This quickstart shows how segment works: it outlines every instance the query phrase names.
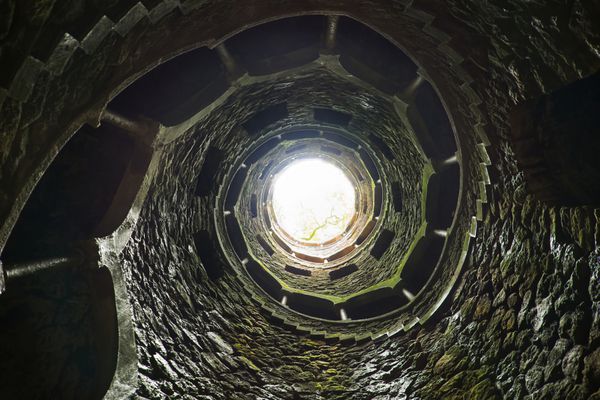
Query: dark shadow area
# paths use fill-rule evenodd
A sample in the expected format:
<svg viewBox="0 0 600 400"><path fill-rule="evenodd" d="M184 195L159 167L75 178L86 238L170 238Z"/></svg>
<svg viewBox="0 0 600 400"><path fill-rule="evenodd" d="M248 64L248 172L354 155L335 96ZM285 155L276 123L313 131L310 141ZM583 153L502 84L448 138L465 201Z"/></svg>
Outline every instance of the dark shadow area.
<svg viewBox="0 0 600 400"><path fill-rule="evenodd" d="M330 272L329 275L330 279L333 280L339 279L343 277L347 276L357 271L358 271L358 267L354 264L348 264Z"/></svg>
<svg viewBox="0 0 600 400"><path fill-rule="evenodd" d="M415 78L417 67L401 50L379 34L368 27L350 18L342 17L339 24L338 37L338 51L341 55L340 60L341 64L354 75L367 82L384 92L393 94L402 90Z"/></svg>
<svg viewBox="0 0 600 400"><path fill-rule="evenodd" d="M339 315L336 311L331 301L304 294L293 293L289 295L288 305L291 309L304 314L319 318L334 320L339 319Z"/></svg>
<svg viewBox="0 0 600 400"><path fill-rule="evenodd" d="M398 212L402 211L402 190L399 182L393 182L391 185L391 190L393 205L394 207L394 211Z"/></svg>
<svg viewBox="0 0 600 400"><path fill-rule="evenodd" d="M360 149L359 152L361 159L372 178L375 183L379 178L379 173L375 163L369 154L365 149Z"/></svg>
<svg viewBox="0 0 600 400"><path fill-rule="evenodd" d="M389 161L393 161L395 157L394 153L384 140L377 136L370 133L369 137L369 141L379 149Z"/></svg>
<svg viewBox="0 0 600 400"><path fill-rule="evenodd" d="M253 193L251 196L250 203L250 213L252 218L256 218L258 214L258 209L257 198L256 194Z"/></svg>
<svg viewBox="0 0 600 400"><path fill-rule="evenodd" d="M42 274L12 282L8 289L0 298L0 371L0 390L3 399L88 399L92 400L101 399L108 388L116 367L118 338L116 310L112 278L106 268L76 273L70 270Z"/></svg>
<svg viewBox="0 0 600 400"><path fill-rule="evenodd" d="M364 229L363 230L360 234L355 243L358 245L362 244L373 230L376 224L376 220L372 219L366 224Z"/></svg>
<svg viewBox="0 0 600 400"><path fill-rule="evenodd" d="M267 293L275 299L280 299L282 295L281 287L280 283L267 272L252 258L246 265L247 272L255 282Z"/></svg>
<svg viewBox="0 0 600 400"><path fill-rule="evenodd" d="M274 250L273 249L269 244L261 235L257 235L256 239L265 252L270 256L271 256L274 254Z"/></svg>
<svg viewBox="0 0 600 400"><path fill-rule="evenodd" d="M358 148L358 144L350 138L347 137L340 134L326 131L324 132L323 133L323 138L334 142L344 146L352 149L356 149Z"/></svg>
<svg viewBox="0 0 600 400"><path fill-rule="evenodd" d="M287 104L285 103L272 105L254 114L242 124L243 128L247 131L249 135L255 135L268 126L288 116Z"/></svg>
<svg viewBox="0 0 600 400"><path fill-rule="evenodd" d="M351 319L361 319L372 318L392 311L407 303L407 300L403 297L397 295L393 289L387 288L383 288L360 295L353 298L344 303L344 308Z"/></svg>
<svg viewBox="0 0 600 400"><path fill-rule="evenodd" d="M20 399L30 398L101 399L108 388L116 367L118 335L116 309L112 277L106 268L97 269L94 260L89 260L83 265L77 263L64 267L44 270L8 281L7 290L0 298L0 386L3 398ZM115 128L105 126L95 129L85 125L67 143L46 171L27 202L8 240L2 256L4 267L10 271L13 264L26 264L31 261L70 256L88 240L96 235L98 227L105 219L134 160L135 144L131 138ZM129 203L123 206L125 211L131 207Z"/></svg>
<svg viewBox="0 0 600 400"><path fill-rule="evenodd" d="M286 265L285 268L286 271L297 275L306 276L311 276L311 271L306 269L295 267L290 265Z"/></svg>
<svg viewBox="0 0 600 400"><path fill-rule="evenodd" d="M170 126L178 124L186 120L217 99L229 86L224 67L215 51L202 47L188 52L169 60L153 69L134 82L110 102L109 107L114 110L125 115L135 115L140 114L158 121L165 125Z"/></svg>
<svg viewBox="0 0 600 400"><path fill-rule="evenodd" d="M350 122L353 116L350 114L335 110L326 108L314 108L314 119L319 122L342 126L343 127L347 127Z"/></svg>
<svg viewBox="0 0 600 400"><path fill-rule="evenodd" d="M292 251L291 249L278 234L274 234L273 236L272 234L272 239L279 245L284 252L291 253Z"/></svg>
<svg viewBox="0 0 600 400"><path fill-rule="evenodd" d="M460 175L460 168L457 162L446 167L439 172L431 176L429 180L427 189L426 218L431 229L446 229L451 226L458 200Z"/></svg>
<svg viewBox="0 0 600 400"><path fill-rule="evenodd" d="M224 157L223 152L219 149L211 146L207 150L202 167L197 179L196 189L195 193L199 196L207 196L211 193L215 186L215 181L217 172L219 169Z"/></svg>
<svg viewBox="0 0 600 400"><path fill-rule="evenodd" d="M247 168L240 168L236 173L231 181L229 188L227 192L227 196L225 200L225 206L224 204L226 210L232 210L236 204L238 200L241 193L242 188L247 175Z"/></svg>
<svg viewBox="0 0 600 400"><path fill-rule="evenodd" d="M373 214L375 217L379 217L381 213L383 205L383 189L381 183L376 183L374 189L374 198L373 203L374 207Z"/></svg>
<svg viewBox="0 0 600 400"><path fill-rule="evenodd" d="M415 295L421 290L431 275L439 259L444 243L444 239L438 236L431 235L421 240L414 249L402 270L401 275L402 280L401 285Z"/></svg>
<svg viewBox="0 0 600 400"><path fill-rule="evenodd" d="M71 138L46 171L27 202L8 240L2 255L2 261L7 264L52 256L63 256L71 252L73 246L76 242L90 238L111 204L134 151L134 143L129 137L114 128L103 126L97 129L85 125Z"/></svg>
<svg viewBox="0 0 600 400"><path fill-rule="evenodd" d="M246 243L243 237L242 232L237 219L235 215L232 213L225 218L226 227L234 250L240 259L244 258L248 255L248 251Z"/></svg>
<svg viewBox="0 0 600 400"><path fill-rule="evenodd" d="M277 146L279 142L279 138L270 138L263 143L257 148L246 158L245 163L248 165L252 164L262 159L270 151Z"/></svg>
<svg viewBox="0 0 600 400"><path fill-rule="evenodd" d="M209 278L213 280L216 280L223 276L224 272L223 266L221 261L217 255L217 251L214 245L213 239L207 230L203 230L194 234L193 239L196 250L202 264Z"/></svg>
<svg viewBox="0 0 600 400"><path fill-rule="evenodd" d="M319 137L320 134L318 130L310 129L301 129L303 130L298 130L286 133L282 135L282 140L291 141L311 138L315 138Z"/></svg>
<svg viewBox="0 0 600 400"><path fill-rule="evenodd" d="M252 75L264 75L287 69L304 65L318 58L325 18L321 16L302 16L282 19L251 28L227 40L226 44L234 58Z"/></svg>
<svg viewBox="0 0 600 400"><path fill-rule="evenodd" d="M434 88L428 82L424 82L417 89L415 96L415 104L423 120L435 148L434 151L437 156L442 159L448 158L454 155L457 150L453 132L445 110Z"/></svg>
<svg viewBox="0 0 600 400"><path fill-rule="evenodd" d="M389 248L394 238L395 234L394 232L386 229L383 229L380 234L372 248L370 253L375 259L380 259L383 255Z"/></svg>
<svg viewBox="0 0 600 400"><path fill-rule="evenodd" d="M600 72L588 77L577 81L551 93L521 104L512 110L511 121L512 128L511 137L518 163L524 171L528 191L538 199L553 205L569 206L584 205L597 206L600 202L600 163L598 159L600 152Z"/></svg>

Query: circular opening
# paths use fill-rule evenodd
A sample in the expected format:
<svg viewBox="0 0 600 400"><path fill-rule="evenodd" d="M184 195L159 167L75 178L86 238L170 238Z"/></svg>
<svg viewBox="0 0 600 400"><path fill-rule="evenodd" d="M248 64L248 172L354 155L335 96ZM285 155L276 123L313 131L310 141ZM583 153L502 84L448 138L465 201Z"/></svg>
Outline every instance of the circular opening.
<svg viewBox="0 0 600 400"><path fill-rule="evenodd" d="M339 238L346 231L356 212L356 199L355 188L345 173L339 168L333 164L320 159L306 159L293 162L279 173L275 178L272 188L272 208L274 213L275 221L282 230L294 240L311 245L319 245Z"/></svg>

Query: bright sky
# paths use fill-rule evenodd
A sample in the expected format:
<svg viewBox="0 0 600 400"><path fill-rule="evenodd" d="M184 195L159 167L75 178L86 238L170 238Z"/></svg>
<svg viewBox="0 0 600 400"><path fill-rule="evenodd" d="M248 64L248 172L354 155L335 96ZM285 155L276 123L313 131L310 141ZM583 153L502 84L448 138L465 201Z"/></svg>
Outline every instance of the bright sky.
<svg viewBox="0 0 600 400"><path fill-rule="evenodd" d="M293 162L276 176L273 186L272 204L276 220L280 227L296 240L312 243L322 243L335 237L344 232L355 212L355 191L351 182L341 169L334 165L320 159L304 159Z"/></svg>

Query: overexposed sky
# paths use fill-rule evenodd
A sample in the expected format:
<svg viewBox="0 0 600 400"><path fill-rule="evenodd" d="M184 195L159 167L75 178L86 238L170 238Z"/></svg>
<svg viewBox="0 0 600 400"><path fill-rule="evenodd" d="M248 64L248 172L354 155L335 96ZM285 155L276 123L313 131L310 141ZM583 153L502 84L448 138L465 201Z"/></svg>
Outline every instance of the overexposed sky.
<svg viewBox="0 0 600 400"><path fill-rule="evenodd" d="M344 232L355 212L355 190L351 182L341 169L331 163L318 159L302 159L292 163L275 176L272 195L272 204L276 220L280 227L296 240L312 243L321 243L329 240Z"/></svg>

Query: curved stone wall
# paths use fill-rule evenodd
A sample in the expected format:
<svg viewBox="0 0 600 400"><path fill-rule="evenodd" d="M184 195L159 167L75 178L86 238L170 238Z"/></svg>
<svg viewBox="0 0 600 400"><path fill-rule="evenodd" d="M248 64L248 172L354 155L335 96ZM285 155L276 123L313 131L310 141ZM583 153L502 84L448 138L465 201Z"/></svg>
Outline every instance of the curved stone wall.
<svg viewBox="0 0 600 400"><path fill-rule="evenodd" d="M232 96L185 129L164 128L157 138L146 198L129 242L113 262L125 275L126 299L132 307L139 380L134 389L141 398L338 398L342 399L401 398L596 398L600 380L599 324L600 214L594 207L547 207L528 196L508 140L507 114L514 103L549 91L599 69L598 7L580 0L561 6L520 2L363 2L254 2L252 8L238 2L117 2L100 4L37 2L35 14L19 3L5 2L1 63L4 67L0 92L1 155L0 242L3 246L30 192L62 145L85 122L96 123L106 103L138 74L186 49L213 44L254 24L288 15L333 13L350 16L374 28L411 55L442 100L459 143L463 188L455 229L468 235L449 236L444 261L466 261L459 277L450 268L438 281L458 280L445 300L425 295L415 311L430 318L407 332L383 329L384 336L352 330L352 335L369 334L368 341L328 336L319 325L295 332L283 318L265 314L265 305L250 297L228 268L215 280L203 271L192 234L206 228L213 211L195 194L203 158L213 142L221 141L219 148L244 146L243 141L227 142L218 132L230 132L254 112L274 103L277 92L285 97L286 87L259 81L236 90L257 92L253 97ZM56 302L44 315L61 310L48 326L36 319L40 305L24 310L18 296L0 297L1 325L10 324L14 315L33 321L29 332L44 331L52 344L46 347L55 358L29 352L31 360L65 372L60 377L28 383L34 395L80 398L87 381L80 349L55 346L66 338L59 333L63 323L80 338L92 338L85 319ZM25 380L15 368L14 356L2 349L1 359L3 386L11 396ZM356 127L386 133L386 118L363 120L365 112L355 112ZM281 127L312 115L304 109L290 106ZM0 336L5 342L36 341L43 350L43 334L21 338L6 330ZM306 95L314 105L327 106L334 100L322 89ZM78 305L86 303L66 294L63 298ZM391 107L379 102L378 111ZM45 295L33 292L34 300ZM346 112L358 103L349 103Z"/></svg>

